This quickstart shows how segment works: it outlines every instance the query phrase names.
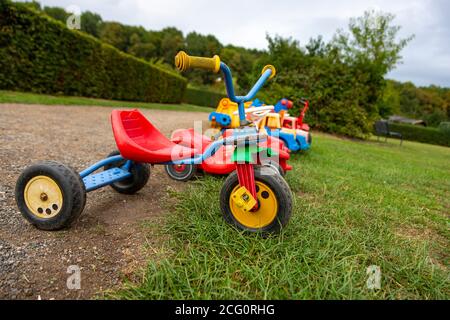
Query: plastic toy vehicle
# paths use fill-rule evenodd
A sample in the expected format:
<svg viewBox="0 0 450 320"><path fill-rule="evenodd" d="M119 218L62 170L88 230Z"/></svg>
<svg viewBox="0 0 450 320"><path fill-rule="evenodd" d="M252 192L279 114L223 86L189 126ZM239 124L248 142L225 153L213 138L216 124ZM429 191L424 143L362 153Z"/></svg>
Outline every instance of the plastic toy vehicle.
<svg viewBox="0 0 450 320"><path fill-rule="evenodd" d="M239 121L239 117L233 116L234 112L238 110L238 104L233 102L228 98L222 98L215 112L213 112L209 115L209 119L212 128L239 128L240 124ZM252 105L252 101L244 103L244 107L247 108Z"/></svg>
<svg viewBox="0 0 450 320"><path fill-rule="evenodd" d="M165 166L166 173L173 179L179 181L189 181L199 171L216 175L226 175L236 170L236 164L230 160L234 150L234 146L221 146L214 155L199 164L186 165L188 164L178 165L169 164ZM274 152L258 159L258 165L271 166L283 176L288 171L292 170L291 166L286 163L290 157L288 150L280 140L274 137L267 137L267 140L259 143L258 146L261 148L271 148ZM180 129L173 132L171 141L184 146L201 150L203 153L212 142L211 138L194 131L194 129ZM223 137L228 137L234 132L231 128L223 132Z"/></svg>
<svg viewBox="0 0 450 320"><path fill-rule="evenodd" d="M311 137L311 133L298 129L290 129L281 127L281 122L282 120L280 114L276 113L270 113L264 118L260 122L258 126L260 131L266 133L271 136L276 137L283 141L289 150L293 152L297 152L301 150L308 150L310 147Z"/></svg>
<svg viewBox="0 0 450 320"><path fill-rule="evenodd" d="M282 127L290 129L297 129L309 132L310 128L308 124L304 123L304 118L309 108L309 101L302 97L299 102L305 107L300 111L300 115L297 118L290 116L287 112L292 109L294 106L293 102L285 98L284 98L277 102L277 103L274 107L274 111L280 114L282 122ZM264 102L260 101L257 98L252 104L252 106L260 107L265 106Z"/></svg>
<svg viewBox="0 0 450 320"><path fill-rule="evenodd" d="M209 120L211 123L211 127L214 128L228 129L239 128L240 124L239 120L238 105L230 100L229 98L222 98L215 112L212 112L209 116ZM253 100L244 104L245 109L252 107L263 107L265 106L264 102L263 102L258 99Z"/></svg>
<svg viewBox="0 0 450 320"><path fill-rule="evenodd" d="M283 178L273 170L258 165L260 156L272 152L271 148L262 148L259 144L267 139L266 135L260 133L246 120L244 103L252 100L267 80L275 76L276 71L274 67L269 65L264 68L258 81L246 96L235 96L230 68L216 56L212 58L191 57L181 51L176 57L175 64L179 70L184 71L190 68L200 68L216 72L223 71L229 99L238 104L240 127L222 139L211 142L205 150L199 150L172 142L163 135L137 110L113 110L111 117L113 131L118 150L106 158L79 173L67 166L53 161L40 162L25 169L17 180L15 194L18 207L23 216L40 230L57 230L68 226L77 219L83 210L86 202L86 193L109 185L119 193L134 194L145 186L150 176L150 165L187 165L200 164L212 156L223 146L234 146L231 161L235 163L236 170L227 177L220 192L220 208L226 221L240 230L265 234L279 232L288 222L292 212L292 196L289 186Z"/></svg>
<svg viewBox="0 0 450 320"><path fill-rule="evenodd" d="M266 113L266 119L259 120L253 122L261 122L259 128L267 130L266 133L273 137L281 139L291 152L297 152L301 150L308 150L312 142L312 137L309 126L303 122L304 117L309 107L309 102L303 98L300 102L305 105L298 118L292 117L286 112L292 109L294 105L292 101L283 98L273 106L267 105L263 102L257 99L249 103L245 104L245 112L250 121L254 114L262 113ZM213 128L221 128L223 129L239 127L239 114L237 104L231 102L229 99L226 98L221 100L216 111L210 114L209 119Z"/></svg>
<svg viewBox="0 0 450 320"><path fill-rule="evenodd" d="M312 143L312 135L310 132L310 128L308 124L304 123L304 118L306 113L309 108L309 101L303 98L299 101L304 107L297 118L291 116L286 112L293 108L293 102L287 99L281 99L275 106L275 110L279 115L279 121L277 116L273 114L269 114L264 124L261 124L261 127L265 127L267 129L271 129L267 132L270 134L278 134L280 139L284 141L290 150L295 152L301 150L305 150L309 149Z"/></svg>
<svg viewBox="0 0 450 320"><path fill-rule="evenodd" d="M288 114L284 115L282 123L282 126L285 128L302 130L308 132L310 131L310 128L308 124L304 123L304 118L309 108L309 101L303 98L299 101L304 107L297 118L289 116ZM292 109L292 105L289 109ZM308 143L311 144L311 142Z"/></svg>
<svg viewBox="0 0 450 320"><path fill-rule="evenodd" d="M246 109L245 113L249 115L246 117L252 119L254 114L256 114L263 117L256 123L260 133L269 135L271 137L280 139L290 151L295 152L302 150L307 150L310 148L311 134L308 132L298 129L290 129L281 127L283 111L282 109L279 113L272 112L277 108L273 106L261 106L259 107L251 107Z"/></svg>
<svg viewBox="0 0 450 320"><path fill-rule="evenodd" d="M285 98L283 98L277 102L274 107L275 112L278 113L285 111L287 111L293 108L293 102Z"/></svg>

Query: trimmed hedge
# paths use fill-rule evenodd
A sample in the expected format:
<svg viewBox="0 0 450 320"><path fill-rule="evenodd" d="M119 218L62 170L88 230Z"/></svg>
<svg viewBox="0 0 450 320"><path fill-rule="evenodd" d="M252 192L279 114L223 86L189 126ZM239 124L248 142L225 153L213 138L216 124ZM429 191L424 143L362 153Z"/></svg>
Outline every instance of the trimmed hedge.
<svg viewBox="0 0 450 320"><path fill-rule="evenodd" d="M420 142L432 144L445 146L450 147L450 131L436 128L428 127L417 126L404 124L393 123L389 123L390 130L396 132L400 132L405 140L415 141Z"/></svg>
<svg viewBox="0 0 450 320"><path fill-rule="evenodd" d="M444 131L450 131L450 122L441 122L438 127L439 130Z"/></svg>
<svg viewBox="0 0 450 320"><path fill-rule="evenodd" d="M86 34L68 29L64 24L26 7L23 4L0 0L0 89L53 94L62 94L70 96L82 96L98 98L136 101L169 103L181 103L188 82L176 73L172 73L127 54Z"/></svg>
<svg viewBox="0 0 450 320"><path fill-rule="evenodd" d="M191 88L187 88L183 100L183 102L195 105L201 106L205 106L213 108L216 108L221 99L227 97L227 96L223 94L205 90Z"/></svg>

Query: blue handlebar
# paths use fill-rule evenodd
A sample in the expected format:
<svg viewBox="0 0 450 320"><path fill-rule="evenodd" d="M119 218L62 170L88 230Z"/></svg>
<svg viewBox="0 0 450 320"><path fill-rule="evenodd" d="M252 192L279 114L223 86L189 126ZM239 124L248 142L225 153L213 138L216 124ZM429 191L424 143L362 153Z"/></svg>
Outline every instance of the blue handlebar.
<svg viewBox="0 0 450 320"><path fill-rule="evenodd" d="M246 96L236 96L235 93L234 88L231 71L225 63L221 62L220 68L224 75L227 92L227 94L230 100L238 104L240 122L244 124L246 120L244 103L252 100L270 77L271 77L272 73L272 69L267 69L261 76Z"/></svg>

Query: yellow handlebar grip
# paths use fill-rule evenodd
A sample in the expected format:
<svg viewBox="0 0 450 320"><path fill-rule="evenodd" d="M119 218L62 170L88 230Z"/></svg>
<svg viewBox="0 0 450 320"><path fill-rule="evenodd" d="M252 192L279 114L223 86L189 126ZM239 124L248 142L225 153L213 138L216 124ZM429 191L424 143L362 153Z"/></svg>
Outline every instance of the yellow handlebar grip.
<svg viewBox="0 0 450 320"><path fill-rule="evenodd" d="M177 69L183 72L191 68L198 68L212 71L216 73L220 71L220 57L216 55L212 58L208 58L192 56L187 55L184 51L180 51L175 58L175 64Z"/></svg>
<svg viewBox="0 0 450 320"><path fill-rule="evenodd" d="M264 72L270 69L272 72L270 78L269 76L269 80L273 78L274 76L275 78L275 76L277 72L276 73L276 68L272 65L266 65L263 69L261 74L262 74L266 73Z"/></svg>

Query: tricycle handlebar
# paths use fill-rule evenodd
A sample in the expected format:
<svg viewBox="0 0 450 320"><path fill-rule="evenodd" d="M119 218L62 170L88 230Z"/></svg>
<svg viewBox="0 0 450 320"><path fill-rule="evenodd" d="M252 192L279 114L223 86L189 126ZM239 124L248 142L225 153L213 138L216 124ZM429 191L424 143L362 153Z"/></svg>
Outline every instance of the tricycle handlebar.
<svg viewBox="0 0 450 320"><path fill-rule="evenodd" d="M246 96L236 96L235 93L231 71L225 63L221 62L219 56L215 56L212 58L196 57L187 55L184 51L180 51L175 58L175 66L181 71L185 71L191 68L199 68L216 72L220 70L223 72L228 96L231 101L238 104L239 116L241 125L245 125L248 124L245 117L245 110L244 103L253 100L258 92L269 79L273 78L276 74L276 70L274 66L268 65L263 68L261 76Z"/></svg>
<svg viewBox="0 0 450 320"><path fill-rule="evenodd" d="M223 73L225 78L225 82L227 90L227 94L229 98L232 102L238 103L244 103L250 101L255 97L258 92L266 82L268 80L274 77L276 73L276 70L274 66L269 65L264 68L261 76L246 96L236 96L234 90L232 76L231 72L229 68L225 63L221 62L220 68Z"/></svg>
<svg viewBox="0 0 450 320"><path fill-rule="evenodd" d="M194 56L190 56L183 51L180 51L175 58L175 64L177 68L181 71L185 71L191 68L197 68L206 70L210 70L216 73L220 70L220 64L221 64L219 56L216 55L212 58L198 57Z"/></svg>

